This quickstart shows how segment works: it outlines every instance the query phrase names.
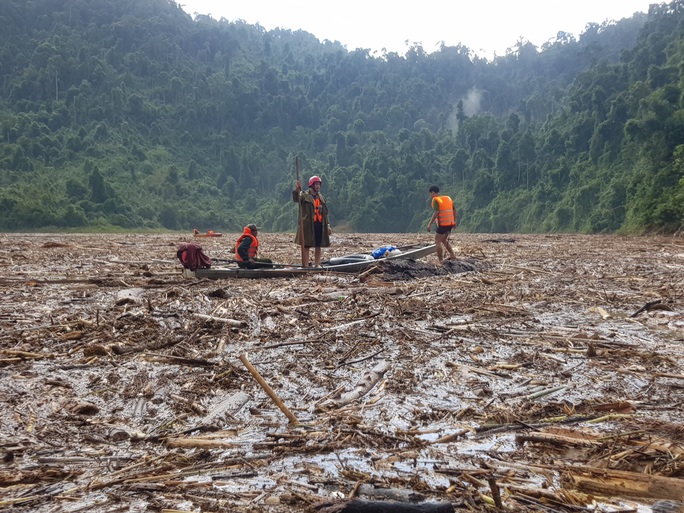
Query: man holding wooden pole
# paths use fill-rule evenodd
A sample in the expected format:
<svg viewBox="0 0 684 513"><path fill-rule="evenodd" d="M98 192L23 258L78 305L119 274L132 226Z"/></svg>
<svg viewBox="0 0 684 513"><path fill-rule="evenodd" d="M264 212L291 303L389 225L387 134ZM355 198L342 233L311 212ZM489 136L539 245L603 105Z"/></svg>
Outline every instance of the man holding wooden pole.
<svg viewBox="0 0 684 513"><path fill-rule="evenodd" d="M293 193L293 200L299 204L299 225L295 239L295 243L302 245L302 267L310 267L310 248L314 247L314 266L319 268L321 259L321 248L330 246L330 236L332 232L329 222L327 205L324 196L320 193L322 182L321 178L315 174L308 181L309 191L302 191L302 186L297 173L296 187Z"/></svg>

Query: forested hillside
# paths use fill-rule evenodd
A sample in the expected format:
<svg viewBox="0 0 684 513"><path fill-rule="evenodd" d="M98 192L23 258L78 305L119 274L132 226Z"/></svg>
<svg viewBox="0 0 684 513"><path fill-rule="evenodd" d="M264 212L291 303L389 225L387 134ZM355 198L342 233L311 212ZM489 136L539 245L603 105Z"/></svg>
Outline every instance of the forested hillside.
<svg viewBox="0 0 684 513"><path fill-rule="evenodd" d="M299 157L301 177L321 174L334 228L363 232L402 232L422 229L429 216L427 187L436 183L456 200L461 230L488 232L674 232L684 227L684 0L652 5L648 13L604 24L590 23L578 38L562 33L539 49L522 39L508 53L491 61L479 58L465 46L444 46L432 54L415 45L402 55L371 56L369 50L350 50L302 31L275 30L203 16L194 18L170 0L0 0L0 230L210 229L235 231L252 221L273 232L294 230L297 211L289 195L295 181L295 158Z"/></svg>

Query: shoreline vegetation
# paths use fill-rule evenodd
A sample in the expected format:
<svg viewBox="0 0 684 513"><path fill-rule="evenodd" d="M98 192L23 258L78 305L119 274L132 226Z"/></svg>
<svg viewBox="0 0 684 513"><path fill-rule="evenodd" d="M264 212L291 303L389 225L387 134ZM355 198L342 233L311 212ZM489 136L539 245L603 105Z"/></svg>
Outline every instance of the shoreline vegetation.
<svg viewBox="0 0 684 513"><path fill-rule="evenodd" d="M321 176L333 223L351 232L411 233L421 229L429 213L426 190L435 184L455 201L461 230L471 233L681 233L684 222L684 144L682 95L684 16L680 1L650 5L649 12L614 21L590 22L578 37L562 32L539 48L522 38L505 54L490 60L477 58L464 46L442 46L431 53L416 43L404 52L373 56L363 49L348 50L336 42L321 41L308 32L273 29L185 13L182 5L164 0L122 0L115 2L33 2L4 0L0 63L6 72L0 85L0 230L118 230L186 230L211 228L234 233L251 222L273 233L289 232L298 222L289 197L297 174Z"/></svg>

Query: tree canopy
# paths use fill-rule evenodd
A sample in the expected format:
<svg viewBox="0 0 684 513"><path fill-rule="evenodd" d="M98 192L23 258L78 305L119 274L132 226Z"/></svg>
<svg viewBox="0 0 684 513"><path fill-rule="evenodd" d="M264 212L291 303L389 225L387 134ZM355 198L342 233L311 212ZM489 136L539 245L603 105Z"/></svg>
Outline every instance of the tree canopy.
<svg viewBox="0 0 684 513"><path fill-rule="evenodd" d="M297 156L303 176L321 175L334 226L358 232L403 232L421 229L429 216L428 187L434 183L455 200L462 230L486 232L674 232L684 227L684 0L651 5L649 12L601 24L590 23L578 38L562 33L539 49L521 38L505 55L483 60L463 46L443 46L431 54L415 44L402 55L392 52L372 57L367 49L348 50L337 42L321 41L305 31L271 30L237 21L189 15L171 0L0 0L0 197L2 230L77 229L199 229L238 230L251 221L271 231L290 231L296 227L296 211L291 202Z"/></svg>

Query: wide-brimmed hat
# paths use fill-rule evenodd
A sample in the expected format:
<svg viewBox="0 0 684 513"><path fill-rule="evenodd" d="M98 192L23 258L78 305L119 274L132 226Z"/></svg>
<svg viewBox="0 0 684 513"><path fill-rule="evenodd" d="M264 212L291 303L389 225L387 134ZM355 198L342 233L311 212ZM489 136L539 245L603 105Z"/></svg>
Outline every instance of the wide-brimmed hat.
<svg viewBox="0 0 684 513"><path fill-rule="evenodd" d="M255 232L260 231L260 228L258 227L254 224L251 224L247 225L247 228L251 230L249 231Z"/></svg>

